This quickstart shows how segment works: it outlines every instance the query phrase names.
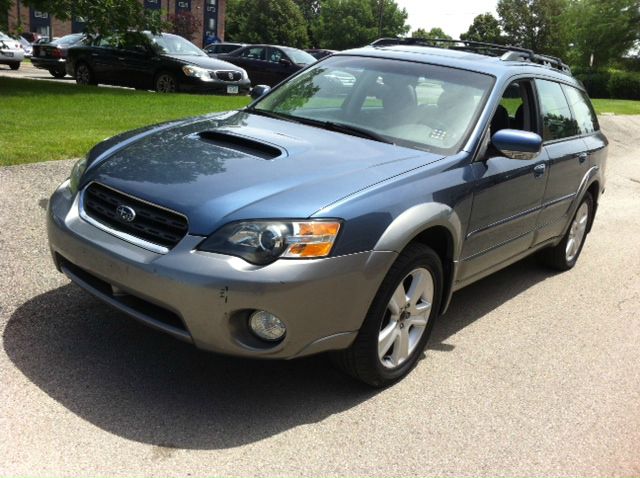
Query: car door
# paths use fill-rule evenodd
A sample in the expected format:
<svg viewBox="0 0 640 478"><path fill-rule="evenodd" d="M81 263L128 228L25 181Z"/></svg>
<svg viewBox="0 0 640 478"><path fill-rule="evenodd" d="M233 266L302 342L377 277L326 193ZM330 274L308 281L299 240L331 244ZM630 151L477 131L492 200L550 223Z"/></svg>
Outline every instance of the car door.
<svg viewBox="0 0 640 478"><path fill-rule="evenodd" d="M116 57L118 65L114 73L115 81L119 84L126 86L148 88L152 86L156 60L150 46L145 36L135 32L130 32L123 37L116 50Z"/></svg>
<svg viewBox="0 0 640 478"><path fill-rule="evenodd" d="M588 170L589 164L587 146L579 131L577 122L567 100L563 87L561 83L545 79L536 79L535 83L540 106L543 142L543 148L549 156L549 178L543 201L543 208L539 218L538 233L535 242L541 242L561 234L568 219L567 215L571 205L576 196L580 184Z"/></svg>
<svg viewBox="0 0 640 478"><path fill-rule="evenodd" d="M90 66L98 82L113 84L119 67L117 59L117 52L116 47L111 38L107 37L99 37L90 48L89 56Z"/></svg>
<svg viewBox="0 0 640 478"><path fill-rule="evenodd" d="M268 54L268 62L267 71L269 83L270 86L274 86L290 76L295 72L299 70L299 68L286 54L283 50L270 46Z"/></svg>
<svg viewBox="0 0 640 478"><path fill-rule="evenodd" d="M479 156L473 166L475 175L472 209L463 247L460 269L460 280L468 279L512 258L530 248L533 242L538 217L548 178L547 170L548 156L544 150L534 159L526 160L510 159L489 144L485 153ZM497 105L487 134L492 134L499 130L517 126L521 129L533 132L538 131L537 109L532 82L526 78L511 83L505 88L501 102ZM514 91L518 92L514 98Z"/></svg>
<svg viewBox="0 0 640 478"><path fill-rule="evenodd" d="M231 62L243 68L247 71L252 84L252 85L265 84L270 84L268 81L269 76L266 71L267 61L267 47L261 46L251 46L242 49L233 55L228 57ZM228 58L221 58L226 60Z"/></svg>

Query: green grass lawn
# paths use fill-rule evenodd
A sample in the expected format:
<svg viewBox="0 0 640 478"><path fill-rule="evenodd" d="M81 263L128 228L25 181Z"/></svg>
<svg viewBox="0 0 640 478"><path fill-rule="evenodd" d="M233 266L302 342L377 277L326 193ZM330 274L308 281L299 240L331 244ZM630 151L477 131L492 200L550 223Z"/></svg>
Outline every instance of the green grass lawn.
<svg viewBox="0 0 640 478"><path fill-rule="evenodd" d="M599 99L592 99L592 102L597 114L608 113L612 113L616 115L640 115L640 101L634 100Z"/></svg>
<svg viewBox="0 0 640 478"><path fill-rule="evenodd" d="M72 84L61 84L45 81L24 80L0 77L0 166L70 158L83 156L97 142L121 132L154 123L212 112L237 109L249 103L249 97L212 96L177 94L163 95L126 89L82 87Z"/></svg>
<svg viewBox="0 0 640 478"><path fill-rule="evenodd" d="M249 103L249 97L208 96L179 94L167 95L123 89L87 87L42 81L25 80L0 77L0 166L70 158L82 156L96 143L115 134L135 128L168 120L240 108ZM640 114L640 101L622 100L594 99L593 103L597 113Z"/></svg>

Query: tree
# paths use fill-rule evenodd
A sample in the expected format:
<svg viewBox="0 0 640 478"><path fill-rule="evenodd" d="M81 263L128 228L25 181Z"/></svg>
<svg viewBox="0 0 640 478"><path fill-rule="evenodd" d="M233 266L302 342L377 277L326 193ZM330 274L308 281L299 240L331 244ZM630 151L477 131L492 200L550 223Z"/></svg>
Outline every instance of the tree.
<svg viewBox="0 0 640 478"><path fill-rule="evenodd" d="M506 44L506 38L503 36L499 21L490 13L484 13L476 16L466 33L462 33L459 37L463 40L486 42L500 44Z"/></svg>
<svg viewBox="0 0 640 478"><path fill-rule="evenodd" d="M452 37L446 34L440 27L435 27L428 31L424 29L420 28L416 30L411 34L412 38L433 39L452 39Z"/></svg>
<svg viewBox="0 0 640 478"><path fill-rule="evenodd" d="M310 45L316 47L318 44L318 39L315 37L315 33L321 10L321 0L293 0L294 2L299 8L306 23L307 33L309 39Z"/></svg>
<svg viewBox="0 0 640 478"><path fill-rule="evenodd" d="M156 32L167 28L167 23L162 19L159 11L145 10L141 2L134 0L24 0L26 5L35 7L39 10L48 12L61 20L70 20L74 17L81 17L85 19L85 31L90 33L120 32L130 30L150 30Z"/></svg>
<svg viewBox="0 0 640 478"><path fill-rule="evenodd" d="M394 0L324 0L315 33L322 47L340 50L367 45L379 37L394 37L404 35L408 32L409 28L406 24L407 14L405 9L400 9Z"/></svg>
<svg viewBox="0 0 640 478"><path fill-rule="evenodd" d="M230 0L227 5L227 36L229 40L253 43L266 43L287 45L302 48L308 46L308 38L306 22L298 6L291 0Z"/></svg>
<svg viewBox="0 0 640 478"><path fill-rule="evenodd" d="M572 65L586 67L591 66L591 55L593 55L593 68L609 65L612 61L620 58L633 47L635 42L640 40L640 0L573 0L567 16L570 34L569 39L572 45L569 56Z"/></svg>
<svg viewBox="0 0 640 478"><path fill-rule="evenodd" d="M508 43L531 49L538 53L548 54L561 57L566 55L568 47L568 30L566 26L566 13L568 6L568 0L499 0L497 7L501 26L506 35Z"/></svg>

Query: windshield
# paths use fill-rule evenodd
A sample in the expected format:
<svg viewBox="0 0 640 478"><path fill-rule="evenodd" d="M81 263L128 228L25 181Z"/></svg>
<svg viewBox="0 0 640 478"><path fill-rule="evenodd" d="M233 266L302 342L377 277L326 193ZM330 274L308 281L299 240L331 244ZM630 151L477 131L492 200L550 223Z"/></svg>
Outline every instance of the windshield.
<svg viewBox="0 0 640 478"><path fill-rule="evenodd" d="M1 32L0 33L0 39L5 40L10 40L11 38L7 35Z"/></svg>
<svg viewBox="0 0 640 478"><path fill-rule="evenodd" d="M446 154L457 152L477 119L493 84L493 77L486 75L453 68L397 60L342 56L335 56L322 62L282 85L251 108L257 112L334 129L337 124L368 132L370 138L378 138L404 146Z"/></svg>
<svg viewBox="0 0 640 478"><path fill-rule="evenodd" d="M316 58L306 52L300 50L288 48L284 48L284 50L291 60L295 63L301 65L308 65L313 63L317 61Z"/></svg>
<svg viewBox="0 0 640 478"><path fill-rule="evenodd" d="M149 36L152 46L158 53L170 55L180 55L203 56L208 56L194 44L179 36L170 34L164 34L160 35Z"/></svg>

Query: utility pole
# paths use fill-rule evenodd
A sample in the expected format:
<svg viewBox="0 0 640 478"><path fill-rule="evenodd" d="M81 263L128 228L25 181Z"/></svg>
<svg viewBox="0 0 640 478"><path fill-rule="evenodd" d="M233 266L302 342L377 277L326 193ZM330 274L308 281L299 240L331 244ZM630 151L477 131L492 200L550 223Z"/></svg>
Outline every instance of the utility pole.
<svg viewBox="0 0 640 478"><path fill-rule="evenodd" d="M379 0L378 5L379 13L378 11L379 17L379 25L378 38L382 38L383 19L385 3L385 0Z"/></svg>

